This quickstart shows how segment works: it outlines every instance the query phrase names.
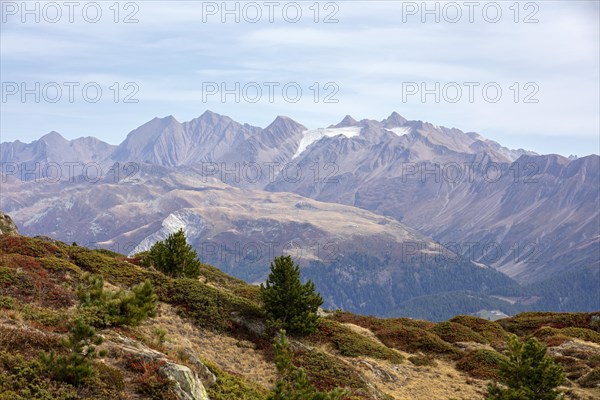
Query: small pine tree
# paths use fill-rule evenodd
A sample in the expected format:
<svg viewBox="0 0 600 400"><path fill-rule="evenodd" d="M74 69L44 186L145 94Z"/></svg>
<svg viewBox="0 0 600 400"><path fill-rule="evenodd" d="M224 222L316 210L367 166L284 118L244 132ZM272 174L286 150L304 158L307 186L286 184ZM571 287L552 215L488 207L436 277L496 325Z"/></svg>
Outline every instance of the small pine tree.
<svg viewBox="0 0 600 400"><path fill-rule="evenodd" d="M157 298L152 285L149 281L146 281L133 287L130 293L122 303L121 310L122 322L125 324L134 326L139 324L148 317L154 317L156 314Z"/></svg>
<svg viewBox="0 0 600 400"><path fill-rule="evenodd" d="M319 293L315 293L315 287L312 281L302 284L300 280L300 271L299 266L294 264L290 256L275 257L271 265L271 271L265 285L261 284L261 296L271 322L291 333L298 334L309 334L315 331L319 325L318 308L323 304L323 300Z"/></svg>
<svg viewBox="0 0 600 400"><path fill-rule="evenodd" d="M99 275L92 275L84 276L84 283L78 289L78 295L80 302L80 307L84 314L87 318L87 322L98 327L103 327L125 325L137 325L147 318L156 315L157 297L150 282L146 281L133 287L131 291L104 291L104 279Z"/></svg>
<svg viewBox="0 0 600 400"><path fill-rule="evenodd" d="M560 397L560 393L555 390L565 379L564 373L561 366L556 364L553 359L548 356L546 346L533 337L523 344L517 337L513 336L509 339L508 348L508 361L505 361L501 367L500 374L503 382L507 387L503 388L495 384L489 386L487 400L554 400Z"/></svg>
<svg viewBox="0 0 600 400"><path fill-rule="evenodd" d="M186 277L196 279L200 273L200 263L196 252L187 242L184 232L181 229L175 233L171 234L163 241L159 241L152 246L144 260L144 264L153 267L167 275L174 277Z"/></svg>
<svg viewBox="0 0 600 400"><path fill-rule="evenodd" d="M40 353L40 360L50 373L53 379L78 386L87 378L94 374L94 370L90 361L104 355L105 351L97 352L95 348L103 342L102 337L96 335L95 329L78 319L73 327L67 340L63 340L62 344L68 349L69 354L58 356L53 351L49 354L45 353Z"/></svg>
<svg viewBox="0 0 600 400"><path fill-rule="evenodd" d="M275 386L266 400L341 400L346 396L346 392L338 388L328 392L320 392L316 390L307 377L304 369L294 366L292 362L293 358L285 332L282 330L278 341L274 344L275 354L275 359L278 376Z"/></svg>

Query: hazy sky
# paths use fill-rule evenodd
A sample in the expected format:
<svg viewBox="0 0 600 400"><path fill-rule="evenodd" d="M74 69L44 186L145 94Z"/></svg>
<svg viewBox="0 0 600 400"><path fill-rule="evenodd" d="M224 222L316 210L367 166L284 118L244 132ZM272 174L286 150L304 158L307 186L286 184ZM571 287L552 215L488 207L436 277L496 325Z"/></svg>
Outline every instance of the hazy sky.
<svg viewBox="0 0 600 400"><path fill-rule="evenodd" d="M22 2L2 1L1 50L1 141L31 141L54 129L70 139L82 136L94 136L117 145L128 132L156 116L174 115L180 121L192 119L208 109L254 125L266 127L277 115L287 115L311 129L337 123L348 113L356 119L383 119L394 110L408 118L479 133L512 148L524 148L538 152L583 155L600 152L599 8L598 1L478 2L426 2L381 1L323 2L226 2L213 2L179 1L97 2L28 2L25 11Z"/></svg>

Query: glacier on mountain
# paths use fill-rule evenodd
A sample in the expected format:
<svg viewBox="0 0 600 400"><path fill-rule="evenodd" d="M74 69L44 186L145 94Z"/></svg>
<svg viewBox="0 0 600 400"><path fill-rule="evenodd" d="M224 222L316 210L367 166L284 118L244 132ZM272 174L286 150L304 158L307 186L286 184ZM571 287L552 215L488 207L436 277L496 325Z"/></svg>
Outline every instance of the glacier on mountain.
<svg viewBox="0 0 600 400"><path fill-rule="evenodd" d="M319 128L317 129L304 131L297 150L295 154L291 157L293 159L300 155L304 151L312 144L320 140L325 137L332 137L340 135L343 135L349 138L359 135L361 130L361 126L350 126L352 127L330 128Z"/></svg>

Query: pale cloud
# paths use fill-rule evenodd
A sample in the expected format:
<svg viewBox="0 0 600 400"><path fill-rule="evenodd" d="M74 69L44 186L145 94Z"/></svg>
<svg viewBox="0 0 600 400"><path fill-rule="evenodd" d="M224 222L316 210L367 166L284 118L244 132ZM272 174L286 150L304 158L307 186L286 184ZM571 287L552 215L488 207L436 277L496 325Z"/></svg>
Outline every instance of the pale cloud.
<svg viewBox="0 0 600 400"><path fill-rule="evenodd" d="M306 17L298 24L285 23L279 14L275 23L221 23L218 17L203 23L203 9L198 2L139 2L136 24L114 23L109 19L97 24L82 23L34 24L2 23L1 51L2 81L92 81L108 87L114 82L135 82L139 87L139 105L117 104L104 98L99 103L3 104L0 129L2 140L12 140L18 137L32 140L55 128L68 137L92 134L107 135L103 139L116 143L123 139L127 131L153 117L172 114L181 120L194 118L208 108L254 125L266 126L278 113L288 115L311 128L327 126L349 113L358 118L383 118L395 109L406 117L478 132L497 140L508 138L519 147L536 147L538 142L528 138L559 137L586 138L579 153L584 153L599 136L598 95L600 82L598 12L598 2L539 2L538 24L513 23L509 3L503 3L503 19L498 23L487 23L478 16L475 23L421 23L419 14L403 21L402 2L376 1L337 2L337 24L313 23L308 7L313 3L301 3ZM506 90L502 101L496 104L479 101L468 103L402 101L402 87L407 82L427 83L497 82ZM221 102L213 98L206 102L202 95L202 84L209 81L244 84L250 82L299 82L307 94L297 103L289 103L278 93L274 102ZM510 102L510 85L534 82L539 86L539 105ZM320 85L333 81L339 86L338 103L314 102L307 87L316 82ZM82 115L95 122L87 125Z"/></svg>

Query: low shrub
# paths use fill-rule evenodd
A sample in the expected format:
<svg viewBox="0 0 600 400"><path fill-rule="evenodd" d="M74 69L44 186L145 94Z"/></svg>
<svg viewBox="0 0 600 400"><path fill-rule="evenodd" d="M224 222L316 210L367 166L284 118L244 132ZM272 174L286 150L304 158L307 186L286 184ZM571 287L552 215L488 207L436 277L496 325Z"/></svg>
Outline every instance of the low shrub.
<svg viewBox="0 0 600 400"><path fill-rule="evenodd" d="M97 372L97 377L98 381L109 387L119 391L123 390L125 387L125 380L122 371L117 368L108 365L101 362L94 363L94 367Z"/></svg>
<svg viewBox="0 0 600 400"><path fill-rule="evenodd" d="M459 315L449 320L449 322L457 323L466 326L486 339L490 344L495 345L505 342L508 338L508 332L506 332L498 322L472 316Z"/></svg>
<svg viewBox="0 0 600 400"><path fill-rule="evenodd" d="M329 318L335 321L354 324L370 330L382 341L384 345L400 350L410 352L416 352L421 351L426 353L445 354L455 356L461 354L461 352L428 330L433 328L436 324L428 321L424 321L407 318L400 318L380 319L369 316L361 316L346 312L336 312Z"/></svg>
<svg viewBox="0 0 600 400"><path fill-rule="evenodd" d="M443 354L456 356L462 353L450 344L444 341L436 335L426 330L411 326L398 325L377 331L376 335L386 346L413 353L420 351L431 354Z"/></svg>
<svg viewBox="0 0 600 400"><path fill-rule="evenodd" d="M7 296L0 295L0 309L15 309L18 303L17 302L14 298Z"/></svg>
<svg viewBox="0 0 600 400"><path fill-rule="evenodd" d="M307 375L317 390L322 391L329 391L339 387L347 389L351 392L357 390L367 390L367 385L355 371L336 358L320 351L313 349L304 348L301 350L295 351L293 363L296 366L304 369Z"/></svg>
<svg viewBox="0 0 600 400"><path fill-rule="evenodd" d="M65 383L53 381L47 376L46 371L42 364L36 360L26 360L22 355L4 351L0 353L0 399L5 400L74 400L79 398L77 391L73 386Z"/></svg>
<svg viewBox="0 0 600 400"><path fill-rule="evenodd" d="M131 291L117 290L119 291L110 291L104 290L104 279L99 275L87 275L84 279L84 284L78 288L78 295L83 314L87 322L94 326L103 327L129 325L133 326L137 325L147 318L156 315L157 297L154 293L152 285L148 280L133 287Z"/></svg>
<svg viewBox="0 0 600 400"><path fill-rule="evenodd" d="M437 365L435 359L429 356L421 356L417 355L415 356L411 356L407 359L414 365L419 366L429 366L433 367Z"/></svg>
<svg viewBox="0 0 600 400"><path fill-rule="evenodd" d="M507 358L494 350L480 349L468 353L459 360L456 365L457 369L466 372L471 376L478 379L492 379L496 380L500 378L499 374L501 365L503 361Z"/></svg>
<svg viewBox="0 0 600 400"><path fill-rule="evenodd" d="M526 336L545 326L559 329L573 327L586 328L591 329L594 318L600 316L600 312L588 313L566 313L544 312L525 312L509 318L502 319L498 321L505 330L520 336Z"/></svg>
<svg viewBox="0 0 600 400"><path fill-rule="evenodd" d="M42 266L41 259L30 256L18 254L8 254L0 258L0 284L3 294L16 298L26 303L31 303L35 302L48 307L57 308L66 308L72 305L74 301L74 296L67 290L59 284L63 281L58 277L54 277Z"/></svg>
<svg viewBox="0 0 600 400"><path fill-rule="evenodd" d="M68 351L67 355L57 355L53 349L50 353L45 353L40 354L40 360L47 370L52 378L58 381L65 382L77 386L81 385L84 380L94 375L95 371L91 363L94 358L103 355L103 352L96 352L96 346L100 345L103 341L102 337L98 336L93 328L87 325L82 320L77 320L70 333L68 339L64 340L62 344Z"/></svg>
<svg viewBox="0 0 600 400"><path fill-rule="evenodd" d="M488 343L484 337L474 331L470 328L461 324L447 321L439 323L429 331L436 334L443 340L450 343L463 342L474 342L483 344Z"/></svg>
<svg viewBox="0 0 600 400"><path fill-rule="evenodd" d="M41 239L32 238L24 236L12 236L0 235L0 253L11 254L19 254L25 256L35 257L38 258L52 256L61 252L57 245Z"/></svg>
<svg viewBox="0 0 600 400"><path fill-rule="evenodd" d="M571 337L580 339L586 341L595 343L600 344L600 333L590 329L584 328L572 327L568 327L560 330L560 334Z"/></svg>
<svg viewBox="0 0 600 400"><path fill-rule="evenodd" d="M215 384L207 388L207 394L211 400L228 400L232 399L247 400L266 400L266 390L255 384L246 380L240 376L226 372L222 370L214 364L205 361L204 363L217 379Z"/></svg>
<svg viewBox="0 0 600 400"><path fill-rule="evenodd" d="M2 325L0 328L0 351L13 352L17 352L24 355L36 356L40 350L49 350L62 347L60 338L56 335L49 334L32 329L13 327Z"/></svg>
<svg viewBox="0 0 600 400"><path fill-rule="evenodd" d="M380 359L388 360L394 363L401 363L404 359L399 353L363 335L354 331L338 322L325 319L322 319L317 332L310 336L309 339L318 342L328 342L344 356L351 357L365 356Z"/></svg>
<svg viewBox="0 0 600 400"><path fill-rule="evenodd" d="M173 392L174 382L165 377L160 374L160 370L164 365L165 361L148 361L134 355L130 354L125 356L126 367L136 375L132 381L136 387L136 392L144 396L144 398L155 400L176 400L177 398Z"/></svg>

